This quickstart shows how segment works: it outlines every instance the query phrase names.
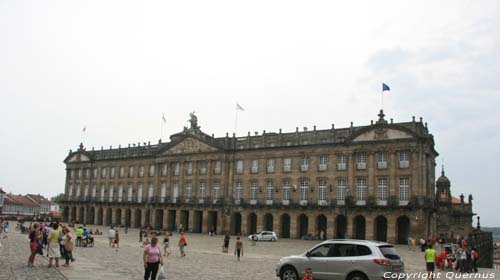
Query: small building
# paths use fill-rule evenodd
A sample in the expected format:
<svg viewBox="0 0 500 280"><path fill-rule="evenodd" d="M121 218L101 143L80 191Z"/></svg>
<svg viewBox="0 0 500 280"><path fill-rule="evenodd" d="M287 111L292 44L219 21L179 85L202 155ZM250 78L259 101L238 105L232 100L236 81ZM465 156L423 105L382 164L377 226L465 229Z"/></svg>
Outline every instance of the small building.
<svg viewBox="0 0 500 280"><path fill-rule="evenodd" d="M27 194L26 197L30 199L39 205L40 205L39 215L44 215L42 216L48 215L50 214L51 206L52 202L43 196L39 194Z"/></svg>
<svg viewBox="0 0 500 280"><path fill-rule="evenodd" d="M1 187L0 189L0 214L1 216L3 212L1 211L3 211L4 199L6 193L5 192Z"/></svg>
<svg viewBox="0 0 500 280"><path fill-rule="evenodd" d="M40 214L40 205L26 196L10 194L6 194L4 204L3 211L3 215L27 216L34 216Z"/></svg>

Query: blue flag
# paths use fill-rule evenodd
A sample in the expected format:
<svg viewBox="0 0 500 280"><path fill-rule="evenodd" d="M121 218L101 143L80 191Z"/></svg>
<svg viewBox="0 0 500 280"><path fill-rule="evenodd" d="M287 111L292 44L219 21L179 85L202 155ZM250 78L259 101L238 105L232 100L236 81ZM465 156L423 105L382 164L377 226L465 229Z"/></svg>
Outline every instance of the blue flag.
<svg viewBox="0 0 500 280"><path fill-rule="evenodd" d="M382 87L383 91L390 91L390 87L384 83L383 82Z"/></svg>

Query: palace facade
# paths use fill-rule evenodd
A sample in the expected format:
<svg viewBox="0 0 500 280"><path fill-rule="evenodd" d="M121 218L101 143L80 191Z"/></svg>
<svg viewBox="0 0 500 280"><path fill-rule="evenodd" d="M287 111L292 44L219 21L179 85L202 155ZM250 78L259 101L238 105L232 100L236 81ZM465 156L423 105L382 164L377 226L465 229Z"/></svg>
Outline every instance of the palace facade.
<svg viewBox="0 0 500 280"><path fill-rule="evenodd" d="M81 144L78 150L70 152L64 161L66 165L65 200L61 205L63 220L102 225L126 225L132 227L150 226L172 230L181 225L187 231L204 233L210 231L250 234L262 230L273 230L282 238L300 238L307 235L325 238L342 238L373 239L398 243L406 243L408 236L437 236L435 172L435 159L438 155L434 148L434 140L423 120L398 123L385 120L382 110L377 121L365 126L353 126L342 128L316 129L291 132L269 132L241 137L232 136L214 137L201 131L195 115L191 114L191 125L181 132L170 136L170 142L139 143L123 147L95 150L88 150Z"/></svg>

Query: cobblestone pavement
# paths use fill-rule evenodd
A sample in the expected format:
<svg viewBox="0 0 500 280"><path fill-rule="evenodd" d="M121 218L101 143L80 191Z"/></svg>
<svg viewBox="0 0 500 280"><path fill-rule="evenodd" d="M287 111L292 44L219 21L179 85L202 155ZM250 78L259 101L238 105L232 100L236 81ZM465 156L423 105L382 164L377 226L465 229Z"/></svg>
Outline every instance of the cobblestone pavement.
<svg viewBox="0 0 500 280"><path fill-rule="evenodd" d="M178 234L174 234L171 243L172 254L167 258L165 268L168 279L198 280L203 279L224 279L228 280L237 279L241 280L266 279L273 280L278 279L275 275L275 265L281 257L301 253L314 245L318 241L288 240L282 239L277 242L258 242L254 248L244 237L244 255L239 263L233 254L236 237L231 237L229 253L221 253L222 236L211 237L203 234L186 234L187 240L186 257L181 258L177 247ZM18 233L11 233L8 240L0 250L0 279L65 279L63 275L69 279L142 279L144 271L142 264L142 249L138 240L138 230L132 228L128 234L124 234L123 227L119 229L121 240L120 248L116 250L109 247L107 236L108 227L98 226L100 231L104 231L104 235L95 237L96 244L94 248L87 248L75 247L74 256L76 260L69 268L61 267L58 272L55 268L47 268L47 259L37 256L34 269L26 267L29 250L26 238ZM422 253L417 251L409 251L406 246L398 246L398 250L405 260L406 272L423 272L425 267ZM494 270L480 269L484 273L494 272ZM496 271L495 279L500 279L500 271ZM88 226L95 230L96 226Z"/></svg>

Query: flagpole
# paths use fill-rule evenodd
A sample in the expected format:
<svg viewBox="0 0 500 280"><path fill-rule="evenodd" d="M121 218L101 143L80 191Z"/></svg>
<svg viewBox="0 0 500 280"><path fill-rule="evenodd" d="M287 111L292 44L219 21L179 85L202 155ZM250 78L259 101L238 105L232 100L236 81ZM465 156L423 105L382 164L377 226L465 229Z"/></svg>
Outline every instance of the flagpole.
<svg viewBox="0 0 500 280"><path fill-rule="evenodd" d="M234 133L236 136L237 132L237 128L238 112L238 108L236 105L236 109L235 116L236 114L235 118L235 122Z"/></svg>
<svg viewBox="0 0 500 280"><path fill-rule="evenodd" d="M382 111L384 108L383 95L384 91L383 89L381 94L382 96L381 101L382 99L382 109L381 107Z"/></svg>

